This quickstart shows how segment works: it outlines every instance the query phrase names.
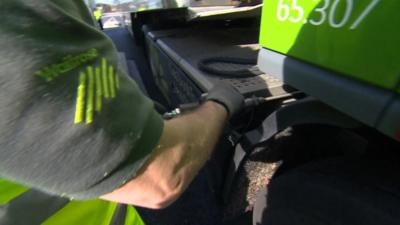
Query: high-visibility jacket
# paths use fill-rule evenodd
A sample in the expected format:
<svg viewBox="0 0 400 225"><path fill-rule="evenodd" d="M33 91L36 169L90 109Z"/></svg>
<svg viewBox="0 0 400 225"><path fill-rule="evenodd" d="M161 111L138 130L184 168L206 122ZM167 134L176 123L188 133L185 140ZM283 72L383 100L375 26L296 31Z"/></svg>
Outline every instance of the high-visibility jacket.
<svg viewBox="0 0 400 225"><path fill-rule="evenodd" d="M100 20L102 16L102 10L101 10L95 9L97 10L94 10L93 14L96 20Z"/></svg>
<svg viewBox="0 0 400 225"><path fill-rule="evenodd" d="M78 201L71 200L67 198L49 195L42 192L19 185L0 179L0 225L34 225L38 224L45 225L131 225L144 225L144 223L134 207L100 200Z"/></svg>

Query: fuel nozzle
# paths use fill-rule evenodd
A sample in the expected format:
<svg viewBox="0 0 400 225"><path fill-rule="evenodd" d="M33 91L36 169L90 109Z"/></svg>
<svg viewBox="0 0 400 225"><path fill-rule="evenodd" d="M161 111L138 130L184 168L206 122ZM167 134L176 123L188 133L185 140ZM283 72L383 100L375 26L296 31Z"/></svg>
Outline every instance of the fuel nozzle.
<svg viewBox="0 0 400 225"><path fill-rule="evenodd" d="M254 96L248 97L250 98L245 98L244 102L244 106L245 108L250 107L257 106L261 104L266 102L266 98L264 97L259 97L252 95ZM203 93L200 98L200 103L204 102L206 99L208 94L207 93Z"/></svg>
<svg viewBox="0 0 400 225"><path fill-rule="evenodd" d="M170 112L164 113L163 118L168 120L178 116L183 113L189 111L193 110L206 100L207 94L208 93L203 93L205 94L202 94L199 101L197 102L183 104L179 105L179 107L175 109ZM253 96L244 100L244 108L248 108L255 107L261 104L266 102L266 98L262 97Z"/></svg>
<svg viewBox="0 0 400 225"><path fill-rule="evenodd" d="M252 97L248 98L247 97L244 101L244 107L246 108L250 107L254 107L266 102L266 98L262 97L258 97L253 95Z"/></svg>

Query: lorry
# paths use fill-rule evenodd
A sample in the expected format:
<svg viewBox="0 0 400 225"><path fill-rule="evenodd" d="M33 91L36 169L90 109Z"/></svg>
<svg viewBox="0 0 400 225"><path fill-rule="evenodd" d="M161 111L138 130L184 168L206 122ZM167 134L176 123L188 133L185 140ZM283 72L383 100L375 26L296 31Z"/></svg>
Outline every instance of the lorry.
<svg viewBox="0 0 400 225"><path fill-rule="evenodd" d="M315 188L306 188L300 185L297 192L291 192L292 200L304 196L304 201L295 201L296 207L321 219L320 224L398 224L397 211L399 204L397 200L398 190L398 170L400 131L400 84L399 27L400 18L395 11L400 4L396 1L371 0L367 1L339 0L304 1L290 0L264 0L262 4L255 3L240 7L192 7L144 11L131 13L132 33L138 46L142 46L151 68L152 75L151 79L161 94L170 117L191 109L216 82L222 80L237 88L247 99L247 109L241 114L232 119L226 135L222 138L231 144L232 153L224 166L222 197L225 203L231 200L235 182L244 162L253 154L264 152L266 161L278 162L279 166L270 183L288 182L287 177L294 176ZM282 194L280 190L272 189L269 194L271 199ZM315 221L305 220L301 224L314 224ZM277 207L287 207L278 202ZM337 195L331 189L342 193ZM309 174L318 174L317 178Z"/></svg>

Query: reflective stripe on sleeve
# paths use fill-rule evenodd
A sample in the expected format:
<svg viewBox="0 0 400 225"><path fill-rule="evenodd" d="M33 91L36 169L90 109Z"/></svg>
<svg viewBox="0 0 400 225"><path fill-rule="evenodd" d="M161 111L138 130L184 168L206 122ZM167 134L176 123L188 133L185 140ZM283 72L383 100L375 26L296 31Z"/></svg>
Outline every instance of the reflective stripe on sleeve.
<svg viewBox="0 0 400 225"><path fill-rule="evenodd" d="M108 72L109 77L109 81L110 93L111 98L115 98L116 94L115 96L115 88L114 84L115 86L114 78L115 80L114 75L114 69L111 65L109 68L109 74Z"/></svg>
<svg viewBox="0 0 400 225"><path fill-rule="evenodd" d="M102 89L103 87L101 77L101 72L99 67L98 66L95 70L96 78L96 110L97 112L101 112L102 106L102 94L103 96Z"/></svg>
<svg viewBox="0 0 400 225"><path fill-rule="evenodd" d="M104 92L104 96L107 100L109 97L108 80L107 61L105 58L102 58L102 74L104 89L103 87Z"/></svg>
<svg viewBox="0 0 400 225"><path fill-rule="evenodd" d="M84 113L85 101L86 83L86 74L82 72L81 71L79 78L79 84L77 92L76 108L75 115L74 123L77 124L81 123L83 121Z"/></svg>
<svg viewBox="0 0 400 225"><path fill-rule="evenodd" d="M93 122L94 112L94 91L95 93L94 86L94 74L93 67L89 66L87 67L88 73L88 82L87 97L86 116L86 124L89 124Z"/></svg>

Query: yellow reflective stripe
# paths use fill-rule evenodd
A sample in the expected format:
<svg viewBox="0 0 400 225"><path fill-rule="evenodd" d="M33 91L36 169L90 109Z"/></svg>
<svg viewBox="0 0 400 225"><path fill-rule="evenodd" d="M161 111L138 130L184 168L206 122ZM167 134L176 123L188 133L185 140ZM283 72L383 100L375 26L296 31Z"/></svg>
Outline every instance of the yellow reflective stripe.
<svg viewBox="0 0 400 225"><path fill-rule="evenodd" d="M66 205L66 206L50 217L46 221L41 224L44 225L109 225L111 221L116 208L118 204L99 200L92 200L88 201L81 201L83 202L76 201L72 201Z"/></svg>
<svg viewBox="0 0 400 225"><path fill-rule="evenodd" d="M119 74L115 74L115 76L116 88L119 89L120 87Z"/></svg>
<svg viewBox="0 0 400 225"><path fill-rule="evenodd" d="M102 74L104 89L104 94L105 98L109 98L108 80L107 75L107 62L105 58L102 58Z"/></svg>
<svg viewBox="0 0 400 225"><path fill-rule="evenodd" d="M103 96L107 99L116 97L116 92L120 85L119 76L116 72L113 66L109 64L105 58L101 58L101 65L93 67L88 65L86 73L84 72L80 73L76 107L74 123L77 124L82 123L84 120L86 124L91 124L94 120L94 116L95 112L100 113L102 109L103 105Z"/></svg>
<svg viewBox="0 0 400 225"><path fill-rule="evenodd" d="M0 206L5 204L17 197L26 192L29 188L19 185L13 183L2 179L0 179Z"/></svg>
<svg viewBox="0 0 400 225"><path fill-rule="evenodd" d="M111 98L115 98L115 88L114 84L115 86L114 81L114 69L111 65L109 68L109 79Z"/></svg>
<svg viewBox="0 0 400 225"><path fill-rule="evenodd" d="M85 98L86 80L86 74L82 72L80 74L79 80L79 84L77 92L76 108L75 115L74 123L77 124L81 123L83 120L84 112Z"/></svg>
<svg viewBox="0 0 400 225"><path fill-rule="evenodd" d="M95 70L96 78L96 111L99 112L101 111L102 105L102 86L100 72L101 72L99 67L98 66Z"/></svg>
<svg viewBox="0 0 400 225"><path fill-rule="evenodd" d="M93 111L94 95L94 79L93 68L90 66L87 67L88 75L88 87L87 91L88 93L87 97L86 116L86 124L89 124L93 122L93 115L94 109Z"/></svg>
<svg viewBox="0 0 400 225"><path fill-rule="evenodd" d="M128 207L127 205L127 211L124 225L145 225L142 219L138 213L135 208L129 205Z"/></svg>

